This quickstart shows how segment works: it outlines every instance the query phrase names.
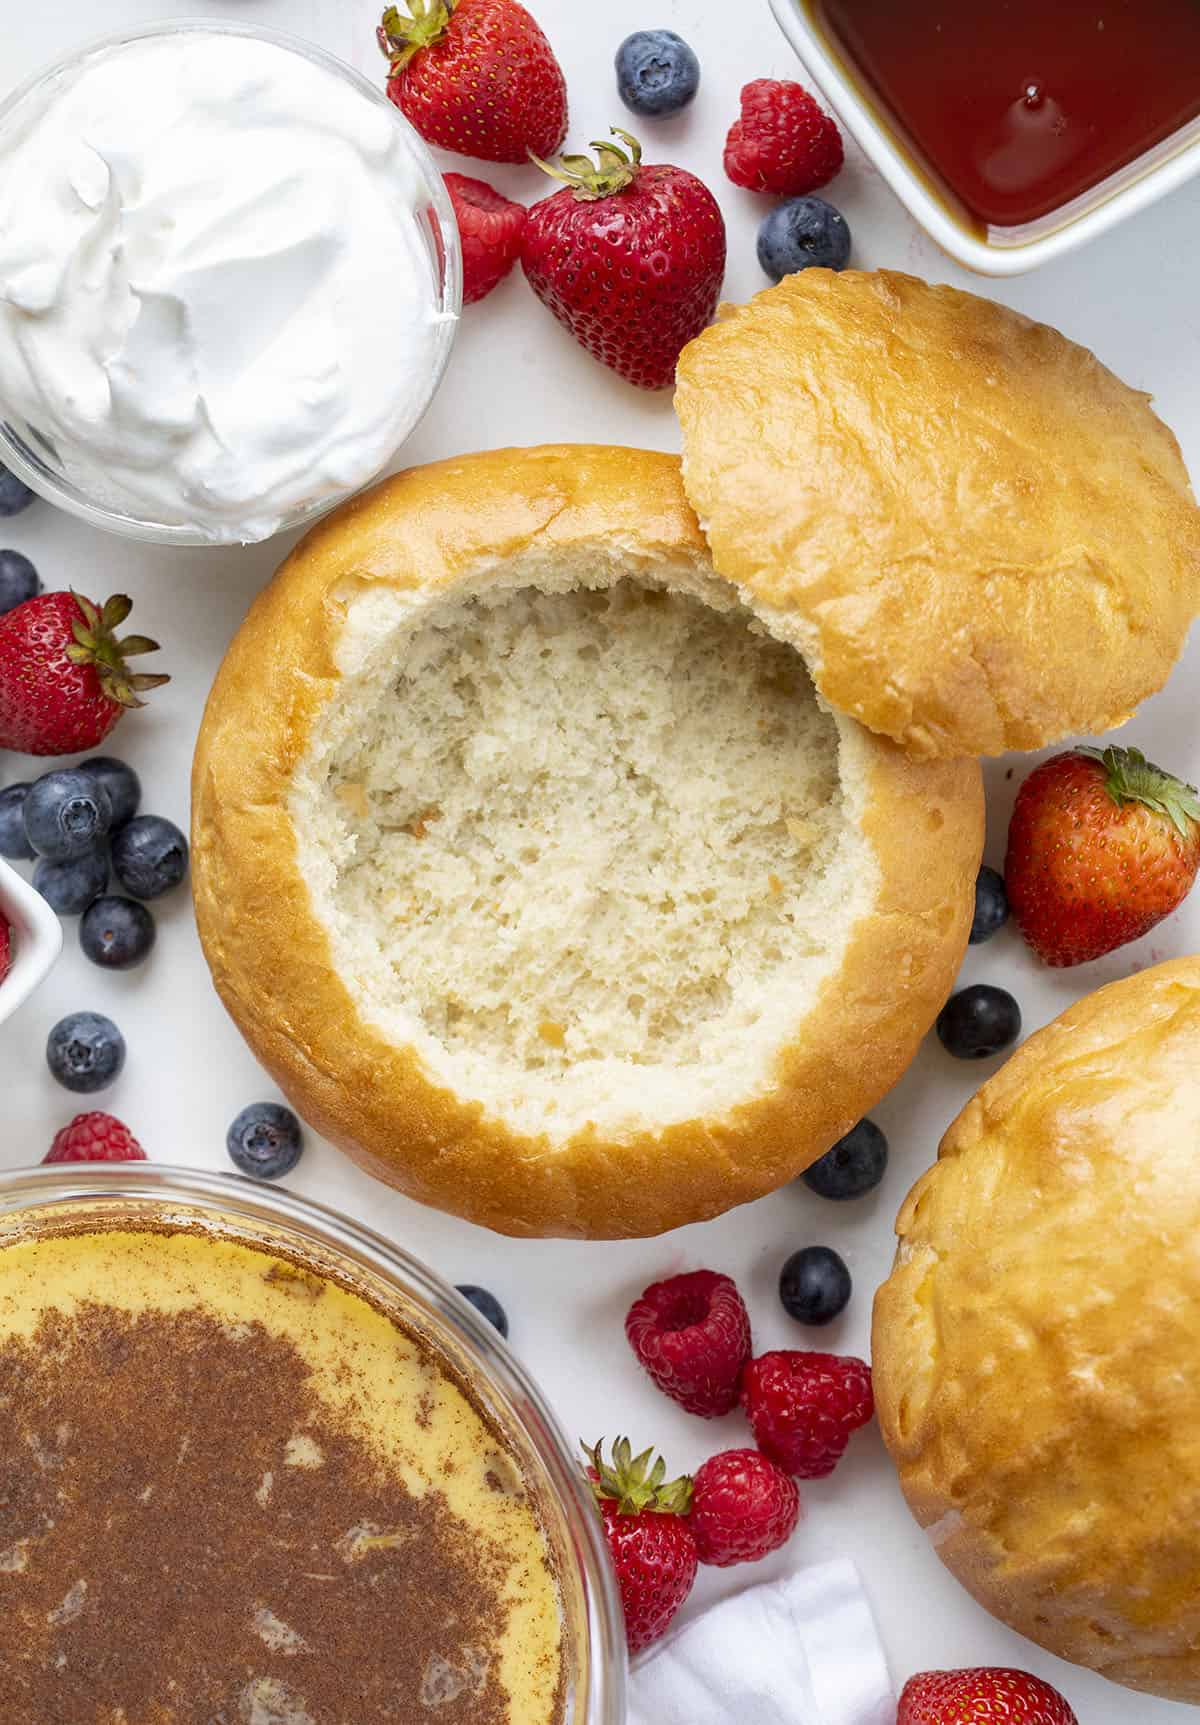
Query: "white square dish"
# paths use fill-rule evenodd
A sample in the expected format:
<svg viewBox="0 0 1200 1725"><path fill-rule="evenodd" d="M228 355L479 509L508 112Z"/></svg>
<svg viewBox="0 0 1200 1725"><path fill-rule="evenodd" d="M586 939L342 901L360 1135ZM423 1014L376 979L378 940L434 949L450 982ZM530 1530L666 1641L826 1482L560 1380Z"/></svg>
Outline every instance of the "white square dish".
<svg viewBox="0 0 1200 1725"><path fill-rule="evenodd" d="M974 230L938 193L912 153L903 144L865 82L833 49L797 0L770 0L773 14L788 41L845 126L911 215L947 254L971 271L1000 278L1021 274L1068 253L1200 174L1200 120L1192 121L1082 195L1035 222L1016 228Z"/></svg>
<svg viewBox="0 0 1200 1725"><path fill-rule="evenodd" d="M0 859L0 912L12 929L12 962L8 974L0 984L0 1024L12 1015L32 993L52 968L62 949L63 935L61 922L42 897L8 864Z"/></svg>

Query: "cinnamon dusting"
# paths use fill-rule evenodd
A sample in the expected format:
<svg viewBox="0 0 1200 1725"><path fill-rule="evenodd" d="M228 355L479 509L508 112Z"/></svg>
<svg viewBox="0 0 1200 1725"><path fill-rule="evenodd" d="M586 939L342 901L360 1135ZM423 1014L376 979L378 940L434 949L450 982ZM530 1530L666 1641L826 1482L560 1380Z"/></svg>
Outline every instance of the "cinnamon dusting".
<svg viewBox="0 0 1200 1725"><path fill-rule="evenodd" d="M506 1622L503 1555L451 1514L439 1491L414 1496L311 1389L305 1364L291 1344L255 1322L231 1327L200 1311L132 1313L95 1304L44 1316L35 1334L0 1345L0 1669L4 1674L3 1725L401 1725L516 1725L497 1675L497 1644Z"/></svg>

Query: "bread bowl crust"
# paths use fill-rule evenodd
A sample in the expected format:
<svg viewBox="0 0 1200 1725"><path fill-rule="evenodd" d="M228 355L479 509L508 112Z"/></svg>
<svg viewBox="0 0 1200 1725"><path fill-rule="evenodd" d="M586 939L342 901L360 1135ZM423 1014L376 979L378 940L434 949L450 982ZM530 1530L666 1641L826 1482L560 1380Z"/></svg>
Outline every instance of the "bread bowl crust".
<svg viewBox="0 0 1200 1725"><path fill-rule="evenodd" d="M361 1018L334 965L328 936L313 914L287 807L289 783L338 679L334 655L348 588L359 582L431 587L454 581L483 560L501 561L534 538L565 549L584 541L617 540L635 569L689 556L708 569L707 548L681 487L676 457L616 448L568 446L492 452L407 471L345 506L307 535L253 605L218 674L202 725L193 777L193 883L199 932L218 992L257 1056L306 1118L368 1170L417 1199L513 1236L640 1237L710 1217L770 1191L814 1160L898 1079L945 998L966 944L983 829L982 785L977 762L918 764L851 724L849 746L863 750L872 792L864 826L882 865L878 902L856 928L841 965L797 1040L780 1056L773 1092L721 1119L697 1119L615 1143L588 1128L559 1145L521 1135L429 1079L412 1049L393 1045Z"/></svg>
<svg viewBox="0 0 1200 1725"><path fill-rule="evenodd" d="M831 704L920 756L993 755L1116 727L1167 680L1200 605L1200 519L1177 442L1141 393L1126 386L1084 348L1005 306L898 272L808 269L732 308L684 349L675 402L684 432L684 483L706 529L717 571L803 620L805 653L816 684Z"/></svg>
<svg viewBox="0 0 1200 1725"><path fill-rule="evenodd" d="M966 1107L943 1138L937 1163L914 1187L898 1216L898 1262L874 1302L874 1382L881 1426L912 1513L932 1534L940 1558L986 1609L1048 1650L1127 1686L1182 1701L1200 1702L1200 1432L1195 1354L1200 1310L1200 957L1166 963L1098 990L1027 1041Z"/></svg>

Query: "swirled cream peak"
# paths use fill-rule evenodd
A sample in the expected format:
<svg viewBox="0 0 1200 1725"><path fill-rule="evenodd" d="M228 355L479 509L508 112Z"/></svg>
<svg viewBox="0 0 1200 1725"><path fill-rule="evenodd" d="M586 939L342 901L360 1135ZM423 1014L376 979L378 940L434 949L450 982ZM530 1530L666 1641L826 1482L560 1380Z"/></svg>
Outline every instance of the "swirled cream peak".
<svg viewBox="0 0 1200 1725"><path fill-rule="evenodd" d="M101 50L21 102L0 130L0 404L51 443L67 470L99 501L133 515L192 528L215 541L262 539L298 510L362 485L387 461L424 404L436 362L438 310L432 267L417 223L422 187L389 112L334 71L278 43L216 30L155 35Z"/></svg>

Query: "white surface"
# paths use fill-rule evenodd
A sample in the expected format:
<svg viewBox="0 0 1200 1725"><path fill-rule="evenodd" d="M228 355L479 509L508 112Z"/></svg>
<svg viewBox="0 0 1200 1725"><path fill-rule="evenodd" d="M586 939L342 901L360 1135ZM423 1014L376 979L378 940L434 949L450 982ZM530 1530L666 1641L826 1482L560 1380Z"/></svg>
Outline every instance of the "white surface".
<svg viewBox="0 0 1200 1725"><path fill-rule="evenodd" d="M1090 191L1076 198L1070 218L1047 231L1048 217L1015 231L1027 237L1005 244L977 237L952 217L876 115L873 104L864 97L797 0L769 0L780 27L878 171L923 228L948 254L969 269L1000 278L1018 275L1075 251L1200 173L1200 138L1193 136L1187 148L1177 149L1169 137L1153 153L1156 165L1133 176L1132 167L1115 176L1122 184L1095 206L1089 206Z"/></svg>
<svg viewBox="0 0 1200 1725"><path fill-rule="evenodd" d="M855 1565L842 1559L794 1570L768 1583L751 1584L669 1631L639 1662L630 1689L630 1725L841 1725L892 1725L895 1703L877 1630Z"/></svg>
<svg viewBox="0 0 1200 1725"><path fill-rule="evenodd" d="M871 1292L890 1264L892 1217L953 1115L990 1068L954 1063L933 1040L876 1115L892 1140L892 1168L880 1192L853 1206L830 1206L800 1187L662 1241L615 1244L511 1243L421 1209L382 1188L315 1141L291 1184L389 1232L453 1279L489 1283L510 1310L513 1345L544 1384L567 1426L590 1439L619 1432L662 1445L678 1470L747 1438L737 1416L709 1427L679 1411L641 1380L621 1333L624 1310L648 1279L686 1267L709 1266L734 1274L750 1302L759 1344L866 1352ZM109 1011L127 1034L130 1059L118 1085L99 1100L123 1116L156 1157L221 1168L225 1126L242 1104L272 1092L212 995L183 895L161 913L159 947L142 971L107 979L83 962L69 930L67 954L35 1000L0 1032L3 1164L36 1161L75 1108L44 1069L44 1036L60 1014L83 1007ZM966 284L1061 325L1135 383L1153 391L1200 475L1200 184L1193 184L1076 255L1002 288L958 272L918 233L884 185L854 155L830 194L849 215L858 265L891 265ZM922 1667L1002 1662L1029 1667L1063 1687L1085 1725L1181 1725L1197 1716L1181 1706L1131 1696L1049 1657L988 1619L943 1571L903 1506L875 1429L858 1436L834 1478L803 1488L809 1514L788 1550L758 1572L765 1576L834 1555L860 1564L898 1681ZM206 690L225 644L282 545L243 552L165 552L108 539L40 505L0 528L0 539L33 555L48 583L135 595L135 625L161 639L175 681L115 733L114 744L144 775L149 809L186 821L188 759ZM645 397L610 376L572 343L516 277L468 315L443 388L408 451L415 460L508 443L590 438L674 447L678 438L668 397ZM650 155L699 170L719 197L730 226L729 298L744 298L763 285L752 243L763 203L723 180L720 150L741 83L754 76L794 74L796 64L761 0L740 6L735 35L724 0L607 1L533 0L569 74L574 147L628 119L616 100L610 57L623 34L651 23L677 28L700 53L705 79L692 111L671 123L640 127ZM1200 895L1145 942L1073 973L1040 970L1011 932L968 955L964 975L1010 986L1034 1029L1084 992L1138 966L1200 947ZM375 68L369 0L108 0L105 24L202 13L290 25ZM845 1317L824 1332L802 1332L779 1308L774 1287L781 1260L798 1246L822 1241L842 1251L856 1276L856 1295ZM1124 735L1175 769L1200 774L1195 697L1200 651L1196 645L1167 692L1149 704ZM61 49L77 25L78 8L62 0L17 9L9 0L0 29L5 77L20 78ZM989 766L990 859L1000 861L1014 780L1029 764L1010 760ZM696 1605L751 1579L734 1570L703 1576ZM532 201L541 191L533 169L488 175ZM25 761L2 762L3 781L25 775Z"/></svg>

